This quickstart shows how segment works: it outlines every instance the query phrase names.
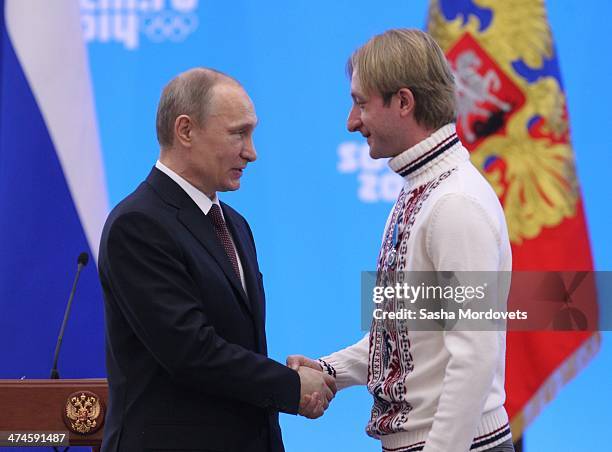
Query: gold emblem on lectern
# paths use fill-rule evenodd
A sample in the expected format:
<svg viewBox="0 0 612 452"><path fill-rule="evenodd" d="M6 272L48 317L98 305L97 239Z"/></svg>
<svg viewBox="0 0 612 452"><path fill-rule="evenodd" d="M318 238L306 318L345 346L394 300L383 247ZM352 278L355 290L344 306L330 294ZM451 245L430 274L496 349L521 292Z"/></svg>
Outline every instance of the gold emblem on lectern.
<svg viewBox="0 0 612 452"><path fill-rule="evenodd" d="M64 422L73 432L81 434L90 434L98 430L102 423L104 414L102 405L99 397L94 393L87 391L81 391L70 395L67 400L65 410Z"/></svg>

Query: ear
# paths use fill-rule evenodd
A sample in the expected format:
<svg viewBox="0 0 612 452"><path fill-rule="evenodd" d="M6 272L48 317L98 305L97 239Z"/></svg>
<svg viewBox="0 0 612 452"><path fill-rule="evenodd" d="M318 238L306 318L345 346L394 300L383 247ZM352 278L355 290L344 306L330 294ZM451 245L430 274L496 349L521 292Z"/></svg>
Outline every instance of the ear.
<svg viewBox="0 0 612 452"><path fill-rule="evenodd" d="M405 117L414 114L415 105L415 101L414 96L411 90L407 88L401 88L397 93L400 104L400 116Z"/></svg>
<svg viewBox="0 0 612 452"><path fill-rule="evenodd" d="M192 143L192 140L194 124L193 120L187 115L181 115L176 118L174 125L174 129L175 139L179 141L182 145L186 147L190 147Z"/></svg>

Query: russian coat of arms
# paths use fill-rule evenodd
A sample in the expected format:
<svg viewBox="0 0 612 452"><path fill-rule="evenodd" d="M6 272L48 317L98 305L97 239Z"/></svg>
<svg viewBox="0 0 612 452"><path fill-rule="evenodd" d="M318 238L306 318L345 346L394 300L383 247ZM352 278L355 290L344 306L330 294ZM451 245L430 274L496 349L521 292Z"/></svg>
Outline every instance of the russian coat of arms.
<svg viewBox="0 0 612 452"><path fill-rule="evenodd" d="M432 0L428 22L428 30L444 50L453 70L457 87L457 132L471 153L471 159L493 186L503 205L507 220L511 242L515 244L537 237L545 227L557 227L564 219L575 216L579 197L572 150L570 143L565 95L562 89L556 57L543 1L520 2L518 7L513 1L475 0L456 2Z"/></svg>
<svg viewBox="0 0 612 452"><path fill-rule="evenodd" d="M83 392L74 393L69 396L66 402L64 417L64 421L71 431L81 434L92 434L101 427L104 416L103 407L102 403L97 395L88 391L81 391Z"/></svg>

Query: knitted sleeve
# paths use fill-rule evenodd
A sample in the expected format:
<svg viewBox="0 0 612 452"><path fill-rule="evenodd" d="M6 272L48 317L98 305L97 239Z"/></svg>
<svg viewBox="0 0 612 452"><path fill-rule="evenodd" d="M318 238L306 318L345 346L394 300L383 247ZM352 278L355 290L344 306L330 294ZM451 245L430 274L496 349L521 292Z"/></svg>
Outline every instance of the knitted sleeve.
<svg viewBox="0 0 612 452"><path fill-rule="evenodd" d="M500 360L504 360L504 351L499 339L501 333L497 331L452 331L444 332L444 345L450 356L445 372L442 390L432 426L423 452L464 452L469 451L482 415L486 399L491 390L496 368ZM493 211L494 207L484 205L478 200L462 193L446 194L436 202L429 221L426 243L427 252L436 271L498 271L500 258L500 234L491 214L486 209Z"/></svg>
<svg viewBox="0 0 612 452"><path fill-rule="evenodd" d="M369 332L358 342L346 348L333 353L330 355L320 358L320 362L324 371L335 377L338 390L357 385L363 385L367 384L369 344Z"/></svg>

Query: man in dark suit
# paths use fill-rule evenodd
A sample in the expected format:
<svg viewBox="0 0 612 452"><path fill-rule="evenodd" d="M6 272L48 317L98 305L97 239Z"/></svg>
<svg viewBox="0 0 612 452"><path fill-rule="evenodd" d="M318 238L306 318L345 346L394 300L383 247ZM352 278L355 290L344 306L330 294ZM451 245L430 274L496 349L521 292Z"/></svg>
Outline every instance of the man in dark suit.
<svg viewBox="0 0 612 452"><path fill-rule="evenodd" d="M107 220L100 245L99 270L105 297L106 355L109 385L109 398L102 450L109 451L173 450L279 452L284 450L278 420L278 411L318 418L335 393L334 379L306 367L294 371L267 357L264 290L251 229L245 219L228 205L218 202L217 191L238 190L242 171L257 157L251 136L258 121L250 98L237 81L215 70L199 68L179 75L164 88L157 113L157 133L161 148L160 158L145 181L114 209Z"/></svg>

